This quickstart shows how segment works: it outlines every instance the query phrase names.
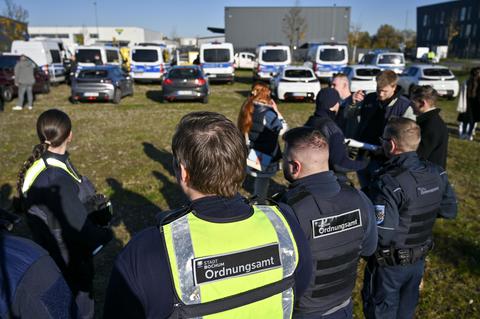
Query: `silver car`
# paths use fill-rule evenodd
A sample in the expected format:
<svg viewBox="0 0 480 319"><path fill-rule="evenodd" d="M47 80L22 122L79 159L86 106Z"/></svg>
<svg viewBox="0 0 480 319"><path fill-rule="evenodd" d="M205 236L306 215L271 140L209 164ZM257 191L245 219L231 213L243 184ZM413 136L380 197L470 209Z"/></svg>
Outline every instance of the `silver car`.
<svg viewBox="0 0 480 319"><path fill-rule="evenodd" d="M85 67L80 70L72 81L71 91L71 95L70 99L71 103L77 103L80 101L110 101L116 104L120 103L123 96L133 96L133 82L130 76L122 71L120 67L109 65L101 65L103 66Z"/></svg>

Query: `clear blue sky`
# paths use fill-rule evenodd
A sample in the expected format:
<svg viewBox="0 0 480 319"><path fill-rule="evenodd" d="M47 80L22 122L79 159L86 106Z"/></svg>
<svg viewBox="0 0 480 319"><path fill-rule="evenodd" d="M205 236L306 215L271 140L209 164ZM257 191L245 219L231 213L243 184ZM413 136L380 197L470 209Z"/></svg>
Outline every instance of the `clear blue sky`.
<svg viewBox="0 0 480 319"><path fill-rule="evenodd" d="M100 26L137 26L152 29L163 33L168 36L175 34L179 36L199 36L212 35L207 29L207 26L224 27L224 6L293 6L296 0L166 0L96 0L98 12L98 21ZM362 29L374 34L381 24L390 24L399 29L409 28L415 30L416 26L416 7L446 1L432 0L339 0L335 1L315 0L299 0L300 6L350 6L352 11L351 23L360 25ZM14 0L14 2L29 10L29 25L36 26L95 25L94 0ZM0 0L0 8L4 9L4 3Z"/></svg>

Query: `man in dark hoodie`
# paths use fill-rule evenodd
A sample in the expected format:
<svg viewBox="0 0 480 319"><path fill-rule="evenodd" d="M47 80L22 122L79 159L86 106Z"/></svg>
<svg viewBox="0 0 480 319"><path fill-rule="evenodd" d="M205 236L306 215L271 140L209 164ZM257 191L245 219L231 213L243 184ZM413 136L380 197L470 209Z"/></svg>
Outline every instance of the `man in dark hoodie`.
<svg viewBox="0 0 480 319"><path fill-rule="evenodd" d="M335 122L336 115L339 110L340 95L334 88L327 88L322 90L317 94L316 103L316 108L314 113L307 121L305 125L319 130L327 139L329 147L329 165L330 169L336 172L357 171L366 167L368 162L352 160L348 156L346 147L344 141L345 137L342 131Z"/></svg>
<svg viewBox="0 0 480 319"><path fill-rule="evenodd" d="M448 130L446 125L439 114L441 110L435 107L438 96L437 92L430 86L416 86L412 92L411 98L414 107L414 111L417 116L417 123L421 129L421 141L417 150L417 153L420 157L438 165L445 169L446 168L448 141Z"/></svg>
<svg viewBox="0 0 480 319"><path fill-rule="evenodd" d="M349 116L360 116L360 120L357 131L355 135L356 140L376 145L380 144L379 140L388 121L392 117L403 117L416 120L411 101L402 95L400 87L397 85L398 77L394 71L386 70L379 73L376 78L377 84L377 92L371 93L367 95L362 91L356 91L352 98L354 105L355 111L349 113ZM372 173L379 168L386 159L385 155L372 155L369 164L367 168L358 172L359 181L362 187L367 187L371 179ZM361 152L359 158L365 158L367 154Z"/></svg>

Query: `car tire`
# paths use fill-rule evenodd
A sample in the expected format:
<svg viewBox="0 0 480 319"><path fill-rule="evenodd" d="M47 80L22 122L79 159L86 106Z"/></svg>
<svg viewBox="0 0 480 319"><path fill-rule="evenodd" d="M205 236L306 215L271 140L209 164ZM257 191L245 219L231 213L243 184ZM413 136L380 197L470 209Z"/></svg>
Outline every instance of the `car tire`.
<svg viewBox="0 0 480 319"><path fill-rule="evenodd" d="M13 98L14 92L12 87L10 86L8 86L3 88L2 93L3 100L8 102L9 101L13 100Z"/></svg>
<svg viewBox="0 0 480 319"><path fill-rule="evenodd" d="M72 104L78 104L79 102L79 101L75 99L71 96L69 98L69 102Z"/></svg>
<svg viewBox="0 0 480 319"><path fill-rule="evenodd" d="M122 92L118 87L116 90L115 88L114 95L112 101L115 104L119 104L121 101L122 96Z"/></svg>
<svg viewBox="0 0 480 319"><path fill-rule="evenodd" d="M46 94L50 93L50 84L49 82L45 82L42 88L42 93Z"/></svg>
<svg viewBox="0 0 480 319"><path fill-rule="evenodd" d="M203 104L207 104L209 100L209 98L210 97L206 96L202 98L202 102Z"/></svg>

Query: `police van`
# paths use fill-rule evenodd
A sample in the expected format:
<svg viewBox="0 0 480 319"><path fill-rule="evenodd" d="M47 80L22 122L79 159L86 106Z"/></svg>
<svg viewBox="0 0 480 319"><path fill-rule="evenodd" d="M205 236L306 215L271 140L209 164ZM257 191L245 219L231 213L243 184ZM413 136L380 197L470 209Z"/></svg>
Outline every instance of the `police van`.
<svg viewBox="0 0 480 319"><path fill-rule="evenodd" d="M120 67L122 66L122 61L120 53L118 48L114 47L106 46L79 46L75 51L75 58L77 65L77 71L86 66L105 65L116 65ZM95 58L98 57L98 60Z"/></svg>
<svg viewBox="0 0 480 319"><path fill-rule="evenodd" d="M270 44L264 45L259 45L256 50L257 59L254 66L254 75L253 73L254 80L270 79L271 78L280 72L282 68L291 64L291 54L289 46L284 45Z"/></svg>
<svg viewBox="0 0 480 319"><path fill-rule="evenodd" d="M308 51L306 61L304 65L313 69L318 79L330 81L334 73L341 72L342 68L346 67L348 62L348 50L347 45L343 44L329 43L324 43L320 44L316 44L311 46Z"/></svg>
<svg viewBox="0 0 480 319"><path fill-rule="evenodd" d="M230 43L208 43L200 45L199 60L200 64L202 67L204 72L210 81L223 81L233 83L235 74L235 70L233 65L234 57L233 45Z"/></svg>
<svg viewBox="0 0 480 319"><path fill-rule="evenodd" d="M165 46L159 45L135 45L130 50L130 69L133 79L138 80L152 80L161 81L167 70L167 66L163 58Z"/></svg>

